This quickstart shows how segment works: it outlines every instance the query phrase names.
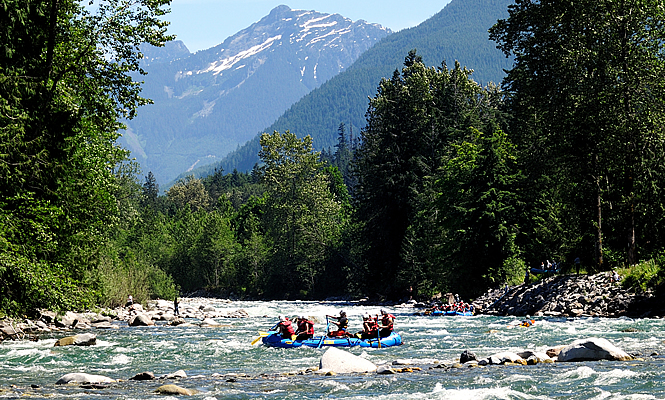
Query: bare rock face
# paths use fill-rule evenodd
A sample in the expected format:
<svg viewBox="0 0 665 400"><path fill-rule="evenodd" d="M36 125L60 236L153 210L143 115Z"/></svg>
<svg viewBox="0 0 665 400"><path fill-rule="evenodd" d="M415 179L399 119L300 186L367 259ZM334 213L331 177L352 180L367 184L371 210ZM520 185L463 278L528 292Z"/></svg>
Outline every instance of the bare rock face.
<svg viewBox="0 0 665 400"><path fill-rule="evenodd" d="M96 337L94 334L87 333L81 334L73 336L65 337L58 340L54 345L54 347L63 346L73 345L78 346L91 346L96 344Z"/></svg>
<svg viewBox="0 0 665 400"><path fill-rule="evenodd" d="M71 373L65 375L58 380L55 384L84 383L109 383L116 382L115 380L105 376L99 375L95 375L83 373Z"/></svg>
<svg viewBox="0 0 665 400"><path fill-rule="evenodd" d="M319 368L322 369L329 370L335 373L354 373L375 372L377 369L376 365L369 361L353 354L333 347L330 347L323 355L321 359Z"/></svg>
<svg viewBox="0 0 665 400"><path fill-rule="evenodd" d="M615 361L628 361L633 359L630 355L615 346L607 340L602 338L588 338L578 340L563 348L558 355L558 362L585 361L608 360Z"/></svg>

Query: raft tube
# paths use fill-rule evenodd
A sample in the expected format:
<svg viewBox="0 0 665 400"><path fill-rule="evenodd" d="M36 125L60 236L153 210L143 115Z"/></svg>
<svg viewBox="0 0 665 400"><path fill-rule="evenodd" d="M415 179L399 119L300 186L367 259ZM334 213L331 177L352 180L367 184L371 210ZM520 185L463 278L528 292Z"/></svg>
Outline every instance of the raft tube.
<svg viewBox="0 0 665 400"><path fill-rule="evenodd" d="M447 311L435 310L430 313L430 315L435 316L473 316L473 313L469 311L462 312L458 311Z"/></svg>
<svg viewBox="0 0 665 400"><path fill-rule="evenodd" d="M262 338L262 342L267 346L272 347L286 348L309 347L317 348L322 347L354 347L358 346L363 347L379 348L398 346L402 344L402 340L400 334L396 332L392 332L389 336L381 338L379 346L379 340L375 338L371 339L360 339L356 337L349 338L327 337L316 336L310 339L299 341L295 341L288 339L283 339L277 332L271 331L268 336Z"/></svg>

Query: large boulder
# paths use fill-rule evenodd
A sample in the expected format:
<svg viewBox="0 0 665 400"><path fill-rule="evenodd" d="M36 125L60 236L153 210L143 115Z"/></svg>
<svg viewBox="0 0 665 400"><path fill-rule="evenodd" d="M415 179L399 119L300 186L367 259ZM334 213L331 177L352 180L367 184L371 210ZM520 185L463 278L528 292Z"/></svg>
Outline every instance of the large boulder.
<svg viewBox="0 0 665 400"><path fill-rule="evenodd" d="M151 318L151 317L145 314L138 314L129 319L129 323L128 321L129 326L150 326L154 325L154 323Z"/></svg>
<svg viewBox="0 0 665 400"><path fill-rule="evenodd" d="M61 377L55 384L65 384L74 383L78 384L83 383L109 383L116 382L115 380L105 376L82 373L70 373Z"/></svg>
<svg viewBox="0 0 665 400"><path fill-rule="evenodd" d="M630 355L615 346L607 340L602 338L589 338L578 340L563 348L558 355L558 362L585 361L610 360L615 361L628 361L633 359Z"/></svg>
<svg viewBox="0 0 665 400"><path fill-rule="evenodd" d="M61 338L55 342L54 347L61 346L75 345L76 346L90 346L96 344L96 337L94 334L87 333L83 334Z"/></svg>
<svg viewBox="0 0 665 400"><path fill-rule="evenodd" d="M320 361L319 368L329 370L338 373L353 373L374 372L378 368L372 362L350 353L343 350L338 349L334 347L330 347L323 355Z"/></svg>

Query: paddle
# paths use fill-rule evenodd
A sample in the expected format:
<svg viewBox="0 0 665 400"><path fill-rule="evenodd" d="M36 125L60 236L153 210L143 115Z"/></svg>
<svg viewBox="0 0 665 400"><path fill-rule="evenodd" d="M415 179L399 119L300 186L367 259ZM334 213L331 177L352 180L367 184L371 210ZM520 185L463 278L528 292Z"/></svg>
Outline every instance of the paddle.
<svg viewBox="0 0 665 400"><path fill-rule="evenodd" d="M378 328L378 314L377 316L377 332L378 346L379 350L381 347L380 330L382 329Z"/></svg>
<svg viewBox="0 0 665 400"><path fill-rule="evenodd" d="M318 345L317 344L317 349L321 347L324 340L328 333L329 329L329 322L327 314L326 317L326 333L322 336L320 341Z"/></svg>
<svg viewBox="0 0 665 400"><path fill-rule="evenodd" d="M250 343L253 345L259 341L261 339L270 335L270 333L261 331L259 331L259 337L258 337ZM273 327L268 330L271 331L272 331L280 324L278 323L273 326Z"/></svg>

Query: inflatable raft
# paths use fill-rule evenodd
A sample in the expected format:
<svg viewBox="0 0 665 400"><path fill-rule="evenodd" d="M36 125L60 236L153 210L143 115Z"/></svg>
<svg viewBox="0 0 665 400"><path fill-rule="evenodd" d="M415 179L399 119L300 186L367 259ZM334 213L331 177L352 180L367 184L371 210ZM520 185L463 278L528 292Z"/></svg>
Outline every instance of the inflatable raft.
<svg viewBox="0 0 665 400"><path fill-rule="evenodd" d="M435 310L430 313L430 315L435 316L473 316L473 313L469 311L462 312L458 311L447 311Z"/></svg>
<svg viewBox="0 0 665 400"><path fill-rule="evenodd" d="M266 346L284 348L309 347L317 348L324 347L354 347L358 346L362 347L381 348L402 345L402 340L399 333L393 332L388 336L380 339L376 338L370 339L360 339L355 337L349 338L326 337L316 336L310 339L300 341L296 340L284 339L276 332L270 331L268 335L262 338L262 341Z"/></svg>

